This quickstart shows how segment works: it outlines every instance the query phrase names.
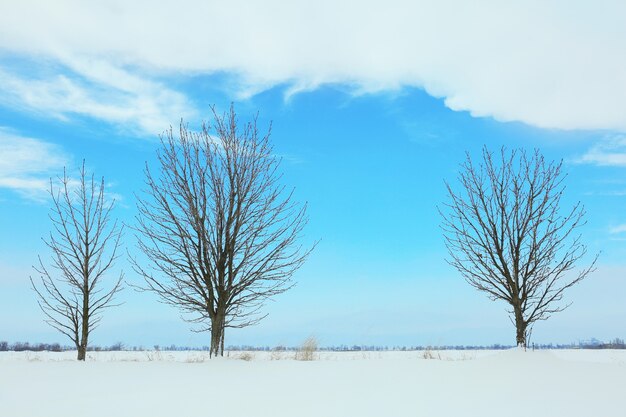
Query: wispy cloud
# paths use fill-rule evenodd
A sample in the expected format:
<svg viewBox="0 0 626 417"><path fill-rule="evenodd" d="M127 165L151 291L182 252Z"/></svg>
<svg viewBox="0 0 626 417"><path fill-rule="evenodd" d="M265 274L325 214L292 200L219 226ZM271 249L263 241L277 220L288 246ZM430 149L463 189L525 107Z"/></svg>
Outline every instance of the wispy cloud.
<svg viewBox="0 0 626 417"><path fill-rule="evenodd" d="M182 117L188 118L195 114L195 110L184 95L168 88L161 84L138 76L104 61L66 58L64 71L56 74L34 75L27 76L0 68L0 104L22 109L26 111L67 120L76 115L98 119L141 134L150 135L161 133L171 124Z"/></svg>
<svg viewBox="0 0 626 417"><path fill-rule="evenodd" d="M570 129L626 129L626 117L622 109L626 98L626 55L624 51L626 4L622 2L606 2L600 7L593 2L545 1L508 2L448 0L432 1L389 0L385 2L320 0L315 2L271 0L260 2L234 0L226 2L165 0L78 2L73 0L0 2L0 50L61 62L89 80L85 84L63 74L44 80L29 80L12 73L9 81L17 84L26 105L46 111L57 108L57 114L66 115L75 112L117 123L133 123L143 130L159 130L163 115L183 116L189 105L184 96L157 82L153 75L229 73L240 79L238 95L246 97L277 85L286 85L287 96L311 90L333 82L351 86L356 94L396 90L407 86L422 88L434 96L443 98L449 108L506 121L520 121L542 127Z"/></svg>
<svg viewBox="0 0 626 417"><path fill-rule="evenodd" d="M0 191L4 189L12 191L22 197L39 203L49 201L50 179L52 178L55 189L60 186L60 177L66 168L71 189L77 189L80 184L78 166L72 162L72 158L58 145L39 140L18 135L6 128L0 127ZM116 191L117 184L113 182L105 182L105 197L110 202L115 201L116 205L126 207L123 195ZM91 172L88 167L87 174ZM96 174L95 179L100 179Z"/></svg>
<svg viewBox="0 0 626 417"><path fill-rule="evenodd" d="M9 189L26 198L37 201L44 201L47 196L47 191L50 185L49 178L61 172L71 159L59 146L36 139L19 136L4 128L0 127L0 188Z"/></svg>
<svg viewBox="0 0 626 417"><path fill-rule="evenodd" d="M626 136L618 135L600 141L592 146L580 157L574 160L574 162L586 164L592 164L602 166L622 166L626 167Z"/></svg>
<svg viewBox="0 0 626 417"><path fill-rule="evenodd" d="M609 231L610 234L619 234L626 233L626 224L621 224L610 228Z"/></svg>

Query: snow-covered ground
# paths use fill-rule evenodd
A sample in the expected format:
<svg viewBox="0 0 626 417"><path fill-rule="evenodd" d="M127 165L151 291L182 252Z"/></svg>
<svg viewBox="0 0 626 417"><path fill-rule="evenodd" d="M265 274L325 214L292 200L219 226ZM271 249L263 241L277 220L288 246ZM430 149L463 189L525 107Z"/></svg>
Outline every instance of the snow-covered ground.
<svg viewBox="0 0 626 417"><path fill-rule="evenodd" d="M513 349L508 351L431 351L432 359L424 359L424 352L320 352L312 362L295 361L292 352L230 352L228 357L211 360L202 352L90 352L86 363L75 362L75 352L0 352L0 416L68 416L77 417L100 416L171 416L270 417L332 416L353 417L440 416L568 416L626 416L626 351L590 350L524 351Z"/></svg>

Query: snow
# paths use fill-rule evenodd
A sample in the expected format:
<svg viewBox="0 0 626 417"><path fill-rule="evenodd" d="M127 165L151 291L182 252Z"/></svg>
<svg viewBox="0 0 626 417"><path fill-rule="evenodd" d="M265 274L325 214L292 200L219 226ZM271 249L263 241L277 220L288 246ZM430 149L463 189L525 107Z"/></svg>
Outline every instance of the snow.
<svg viewBox="0 0 626 417"><path fill-rule="evenodd" d="M183 416L231 416L235 417L366 416L386 417L405 416L621 416L626 415L626 399L623 395L623 382L626 375L626 351L600 350L527 351L512 349L507 351L431 351L435 359L424 359L424 352L319 352L314 362L293 361L293 352L249 352L230 352L228 357L210 360L205 352L90 352L86 363L75 362L75 352L0 352L0 416Z"/></svg>

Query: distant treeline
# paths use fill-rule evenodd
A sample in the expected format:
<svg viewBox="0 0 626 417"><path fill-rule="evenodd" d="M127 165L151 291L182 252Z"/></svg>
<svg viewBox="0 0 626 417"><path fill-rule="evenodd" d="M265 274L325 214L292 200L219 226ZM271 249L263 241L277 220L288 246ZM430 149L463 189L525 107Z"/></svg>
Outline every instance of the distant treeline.
<svg viewBox="0 0 626 417"><path fill-rule="evenodd" d="M333 352L352 351L413 351L436 350L503 350L510 349L517 346L511 345L492 344L494 345L445 345L435 346L431 345L425 346L420 345L412 346L389 346L367 345L356 345L348 346L344 345L336 346L320 347L318 351L329 351ZM528 349L626 349L626 345L623 339L617 338L607 343L594 339L587 341L565 344L537 344L533 343L529 344ZM301 347L286 347L282 346L274 347L263 346L263 347L243 345L230 345L225 350L234 351L298 351Z"/></svg>
<svg viewBox="0 0 626 417"><path fill-rule="evenodd" d="M40 343L18 342L11 344L5 341L0 341L0 352L5 351L13 351L17 352L24 351L43 351L60 352L65 351L74 350L77 348L65 345L63 346L58 343ZM122 344L119 343L106 347L95 346L87 350L94 351L120 351L125 350Z"/></svg>
<svg viewBox="0 0 626 417"><path fill-rule="evenodd" d="M503 350L515 347L511 345L492 344L494 345L459 345L425 346L420 345L412 346L346 345L320 347L318 351L339 352L370 351L412 351L435 350ZM539 344L531 343L527 349L626 349L626 345L623 339L617 338L609 342L603 342L596 339L574 343L564 344ZM171 345L167 346L154 345L151 349L143 346L127 346L120 342L109 346L90 346L87 350L108 352L121 351L149 351L153 350L174 351L208 351L210 346L195 347ZM75 350L75 347L63 346L58 343L39 343L17 342L11 344L5 341L0 341L0 351L45 351L58 352ZM231 351L254 351L258 352L267 351L298 351L301 347L271 346L230 345L224 350Z"/></svg>

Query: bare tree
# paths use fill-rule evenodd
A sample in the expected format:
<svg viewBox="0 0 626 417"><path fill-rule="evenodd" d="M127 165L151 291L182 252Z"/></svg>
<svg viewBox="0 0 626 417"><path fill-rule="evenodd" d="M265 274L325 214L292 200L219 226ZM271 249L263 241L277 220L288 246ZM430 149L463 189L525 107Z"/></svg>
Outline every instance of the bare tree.
<svg viewBox="0 0 626 417"><path fill-rule="evenodd" d="M83 161L78 182L69 178L65 170L60 182L60 187L55 189L52 178L50 184L50 192L53 202L50 218L54 227L47 239L43 239L46 245L52 252L52 258L48 265L39 256L39 266L33 268L41 275L37 283L30 277L32 288L36 292L39 306L47 318L46 322L72 340L78 351L78 360L84 360L90 335L100 322L102 310L117 305L113 303L114 297L122 288L123 272L108 290L102 288L103 279L114 263L120 243L122 229L115 220L111 225L110 214L115 202L105 201L105 188L104 177L100 182L96 182L93 175L88 179Z"/></svg>
<svg viewBox="0 0 626 417"><path fill-rule="evenodd" d="M585 224L583 207L578 203L568 210L561 212L561 198L565 189L561 163L547 162L537 149L528 156L524 150L507 152L503 147L498 161L494 161L494 154L483 148L481 163L476 167L468 154L459 174L461 192L457 193L446 183L450 201L442 211L444 235L450 256L449 263L459 271L470 285L486 293L493 300L505 300L510 306L510 317L516 328L516 341L519 346L526 346L528 335L534 323L568 307L561 303L564 291L584 279L594 268L597 256L587 268L574 272L575 265L587 252L586 246L581 243L581 236L576 231Z"/></svg>
<svg viewBox="0 0 626 417"><path fill-rule="evenodd" d="M255 119L240 126L232 105L228 113L220 116L213 110L212 135L210 126L204 123L200 132L193 132L181 121L178 138L171 129L161 136L161 148L157 153L161 171L159 177L154 177L146 164L146 198L139 198L137 224L138 246L150 262L147 268L133 258L135 270L144 277L146 285L141 289L155 291L163 302L178 307L186 320L199 324L195 331L211 331L211 355L223 354L225 329L244 327L258 323L264 316L259 312L266 300L291 288L291 276L302 264L312 249L303 249L298 240L307 221L306 206L292 202L292 193L278 183L282 176L277 172L280 160L273 152L269 139L270 130L264 136L259 135Z"/></svg>

